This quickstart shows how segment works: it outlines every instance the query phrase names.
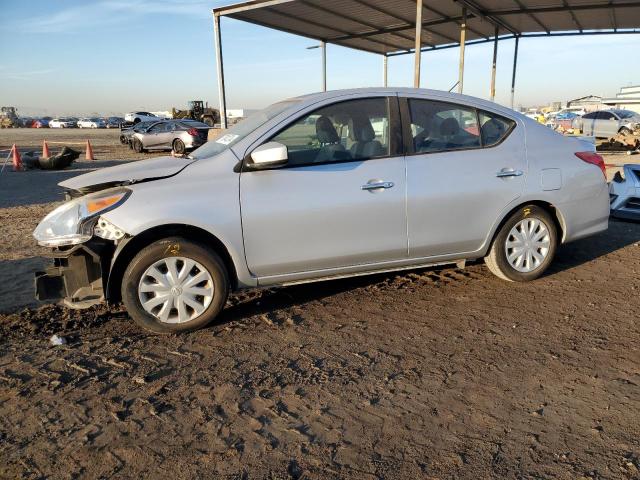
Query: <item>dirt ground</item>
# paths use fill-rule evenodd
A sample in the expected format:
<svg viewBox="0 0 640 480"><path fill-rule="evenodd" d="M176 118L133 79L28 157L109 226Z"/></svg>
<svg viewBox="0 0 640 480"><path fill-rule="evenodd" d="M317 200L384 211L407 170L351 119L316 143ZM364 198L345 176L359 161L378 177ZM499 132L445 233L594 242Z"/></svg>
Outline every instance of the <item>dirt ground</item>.
<svg viewBox="0 0 640 480"><path fill-rule="evenodd" d="M22 147L40 147L43 137L77 139L89 134L98 162L80 162L67 172L0 173L0 286L0 370L0 478L318 478L415 478L640 479L640 330L638 302L640 290L640 223L611 221L609 232L562 247L551 270L540 280L525 284L505 283L493 277L481 263L461 269L422 270L245 293L231 297L219 323L205 330L180 336L153 336L136 328L119 307L72 311L53 305L37 305L32 299L32 271L44 264L44 250L36 248L30 234L40 218L61 199L55 183L89 169L147 157L117 145L117 131L0 130L0 149L15 142ZM68 344L53 347L48 340L53 333L63 336ZM623 163L634 157L607 157L608 163Z"/></svg>

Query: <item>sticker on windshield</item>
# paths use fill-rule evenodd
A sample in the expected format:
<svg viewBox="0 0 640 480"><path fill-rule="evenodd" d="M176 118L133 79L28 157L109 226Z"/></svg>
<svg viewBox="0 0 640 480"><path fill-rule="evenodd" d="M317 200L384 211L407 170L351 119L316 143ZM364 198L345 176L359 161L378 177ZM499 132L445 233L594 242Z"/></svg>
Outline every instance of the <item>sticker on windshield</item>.
<svg viewBox="0 0 640 480"><path fill-rule="evenodd" d="M232 142L237 138L240 136L236 134L226 134L221 137L214 142L219 143L224 145L228 145Z"/></svg>

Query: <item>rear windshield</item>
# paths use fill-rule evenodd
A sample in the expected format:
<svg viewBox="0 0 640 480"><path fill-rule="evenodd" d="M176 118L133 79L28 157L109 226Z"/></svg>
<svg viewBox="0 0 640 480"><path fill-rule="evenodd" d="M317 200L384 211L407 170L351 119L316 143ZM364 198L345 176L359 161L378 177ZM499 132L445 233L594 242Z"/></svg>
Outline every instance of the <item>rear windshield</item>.
<svg viewBox="0 0 640 480"><path fill-rule="evenodd" d="M615 113L622 119L630 118L638 115L637 113L632 111L626 110L614 110Z"/></svg>
<svg viewBox="0 0 640 480"><path fill-rule="evenodd" d="M192 153L191 157L196 159L207 158L218 154L237 143L262 125L299 101L300 100L289 100L270 105L270 106L247 117L222 133L217 139L206 143Z"/></svg>

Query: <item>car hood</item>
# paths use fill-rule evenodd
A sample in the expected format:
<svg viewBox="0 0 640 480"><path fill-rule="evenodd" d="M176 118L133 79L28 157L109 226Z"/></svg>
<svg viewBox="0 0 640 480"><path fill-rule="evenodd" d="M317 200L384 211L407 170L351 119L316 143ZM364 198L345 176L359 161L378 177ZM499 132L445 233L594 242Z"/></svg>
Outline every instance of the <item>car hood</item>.
<svg viewBox="0 0 640 480"><path fill-rule="evenodd" d="M118 186L123 186L150 181L171 177L179 173L196 160L195 159L166 156L147 160L142 160L107 168L100 169L89 173L77 176L59 183L72 197L82 195Z"/></svg>

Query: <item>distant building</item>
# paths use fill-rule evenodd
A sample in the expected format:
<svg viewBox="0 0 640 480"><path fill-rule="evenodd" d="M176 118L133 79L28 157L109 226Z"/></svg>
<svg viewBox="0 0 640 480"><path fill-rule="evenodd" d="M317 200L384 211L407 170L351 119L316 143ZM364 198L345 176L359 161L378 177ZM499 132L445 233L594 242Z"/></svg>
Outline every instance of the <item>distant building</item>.
<svg viewBox="0 0 640 480"><path fill-rule="evenodd" d="M602 96L588 95L588 96L582 97L568 101L567 104L567 108L572 107L583 107L587 111L595 111L603 108Z"/></svg>
<svg viewBox="0 0 640 480"><path fill-rule="evenodd" d="M617 93L615 97L607 98L603 98L603 103L610 107L631 110L640 113L640 84L635 86L621 87L619 93Z"/></svg>

